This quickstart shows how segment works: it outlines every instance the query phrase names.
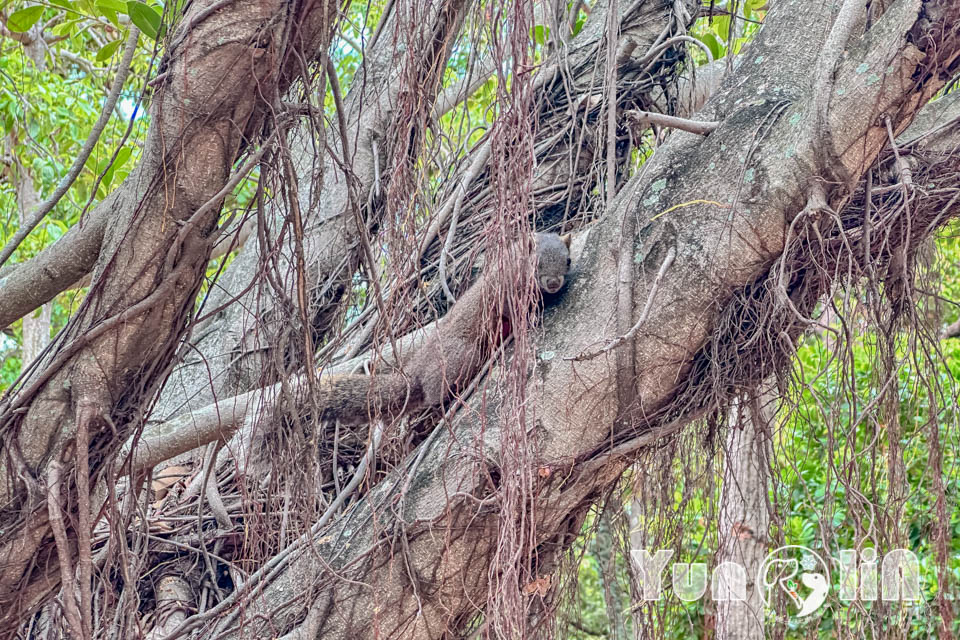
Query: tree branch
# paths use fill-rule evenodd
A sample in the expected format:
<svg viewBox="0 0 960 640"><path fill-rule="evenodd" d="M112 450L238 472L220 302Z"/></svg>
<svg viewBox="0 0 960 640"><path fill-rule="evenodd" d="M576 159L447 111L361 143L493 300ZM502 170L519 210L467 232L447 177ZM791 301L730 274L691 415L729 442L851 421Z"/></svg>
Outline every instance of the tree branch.
<svg viewBox="0 0 960 640"><path fill-rule="evenodd" d="M725 389L715 388L709 398L676 397L704 373L694 367L694 357L708 341L732 292L770 276L771 264L784 253L786 222L795 217L805 201L805 185L816 179L817 145L796 145L797 113L807 113L812 105L810 86L818 49L810 34L828 34L834 18L828 7L811 7L798 18L792 3L773 5L761 36L746 50L745 59L766 58L768 63L735 85L730 83L705 106L703 116L721 121L710 137L671 136L585 238L576 281L564 297L562 310L547 311L538 365L527 390L528 436L539 448L537 483L532 489L537 538L529 543L534 550L570 544L588 506L616 479L635 453L636 439L650 443L712 407ZM248 601L246 633L256 633L261 613L283 628L295 621L301 608L279 609L298 584L320 585L312 606L330 612L317 633L326 638L352 638L375 626L383 635L402 631L407 638L428 637L435 628L454 628L473 615L488 586L488 562L495 552L499 512L477 508L478 496L490 495L483 479L501 473L501 421L502 395L492 391L475 399L432 444L414 478L404 478L401 468L340 519L305 542L312 548ZM655 271L673 243L677 254L643 331L637 331L634 355L638 368L638 404L646 421L617 425L616 364L608 357L578 363L557 358L608 340L615 327L617 257L607 248L618 245L624 215L638 217L637 268ZM960 7L925 3L909 22L900 15L884 15L880 31L889 35L924 32L916 43L900 39L903 57L891 74L913 78L910 83L872 83L855 101L861 107L880 104L894 114L894 129L902 130L922 102L953 73L960 47L951 32ZM848 103L849 129L820 131L819 142L857 150L852 169L873 161L884 145L873 118L859 116ZM379 532L402 527L409 571L430 576L438 590L431 599L415 599L403 579L397 579L392 545ZM840 64L840 75L868 60L888 58L889 37L852 47L850 59ZM698 201L683 214L642 223L671 204ZM932 74L927 54L952 63ZM648 300L652 282L639 287L637 300ZM704 192L717 202L735 203L732 208L714 206L703 200ZM746 170L763 177L765 187L743 177ZM922 42L923 56L909 53ZM541 556L537 570L550 570Z"/></svg>
<svg viewBox="0 0 960 640"><path fill-rule="evenodd" d="M123 55L112 86L98 118L73 164L49 198L42 203L17 230L15 234L0 251L0 264L5 263L19 245L54 207L68 190L80 173L93 150L112 114L130 70L140 31L135 27L131 27Z"/></svg>

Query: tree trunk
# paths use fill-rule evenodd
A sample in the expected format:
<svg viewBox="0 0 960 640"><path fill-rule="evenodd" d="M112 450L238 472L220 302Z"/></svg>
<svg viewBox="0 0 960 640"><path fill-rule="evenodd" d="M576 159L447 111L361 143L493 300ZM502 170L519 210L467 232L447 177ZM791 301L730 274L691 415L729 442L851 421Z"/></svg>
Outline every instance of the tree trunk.
<svg viewBox="0 0 960 640"><path fill-rule="evenodd" d="M743 58L769 60L761 71L729 81L698 115L704 120L719 119L722 124L707 138L677 132L648 162L644 172L626 184L606 216L574 243L579 275L563 300L563 310L547 310L535 368L528 391L529 432L539 446L536 524L538 550L548 550L575 536L588 506L616 479L636 452L724 402L722 379L755 386L787 361L773 344L744 355L736 345L756 334L746 319L764 309L764 335L797 336L803 326L796 315L809 314L830 283L790 270L796 279L783 281L778 260L797 260L798 238L807 238L819 209L839 211L857 194L843 187L823 198L813 183L821 170L857 181L887 142L886 128L861 107L865 102L892 115L893 131L905 130L916 109L941 86L940 80L908 81L934 57L957 64L954 36L931 49L909 34L930 18L933 5L925 5L923 18L910 3L895 3L874 26L870 35L838 50L821 52L810 36L829 33L836 17L827 9L783 1L772 9L759 36ZM298 585L317 584L311 607L323 612L318 638L354 637L375 628L387 635L430 637L432 628L459 628L474 616L485 591L498 517L474 506L494 489L481 479L499 476L501 398L490 391L430 439L412 477L379 485L344 517L305 543L315 551L277 571L247 610L254 634L262 631L257 615L270 611L273 624L293 624L300 607L276 612ZM632 347L639 372L635 405L644 415L626 423L618 419L632 408L618 406L613 353L602 349L616 338L617 250L626 215L641 220L631 256L636 265L635 318L651 296L655 301ZM836 64L834 86L858 86L862 67L882 69L890 81L871 84L870 98L809 84L818 70ZM826 240L833 231L817 228L826 244L803 250L843 264L839 272L860 268L865 248L855 241L849 253ZM402 527L404 555L401 566L371 528L353 524L375 520L381 528ZM938 8L936 25L952 24L960 7ZM331 569L375 586L374 590L333 580ZM825 97L829 103L823 128L813 108ZM873 49L873 42L901 41L901 50ZM550 571L550 554L543 553L537 571ZM872 262L886 263L891 256L878 252ZM937 218L937 202L922 215ZM482 442L482 458L471 449ZM425 593L408 585L431 586ZM235 617L218 626L225 631Z"/></svg>
<svg viewBox="0 0 960 640"><path fill-rule="evenodd" d="M727 439L724 454L724 471L719 516L719 550L717 556L717 564L729 562L744 568L746 580L746 600L717 600L716 640L761 640L765 639L764 604L757 577L762 563L768 552L770 518L769 511L770 466L772 451L770 437L773 432L777 398L769 384L767 389L754 403L742 399L734 405L729 414Z"/></svg>
<svg viewBox="0 0 960 640"><path fill-rule="evenodd" d="M30 365L50 342L52 311L52 303L46 303L40 307L39 313L31 313L24 316L22 322L21 372L25 372ZM40 204L40 199L34 186L32 176L27 168L14 160L9 167L9 172L13 182L19 216L21 224L26 224L31 212ZM34 63L42 70L45 52L42 42L35 34L31 34L33 39L25 47ZM6 136L7 145L12 158L17 144L15 134L11 133Z"/></svg>
<svg viewBox="0 0 960 640"><path fill-rule="evenodd" d="M13 624L38 608L64 581L66 611L89 627L92 511L91 487L115 472L111 460L122 444L139 426L139 418L170 368L177 347L187 327L215 238L213 233L233 162L276 105L260 100L286 88L299 73L299 61L290 53L289 31L276 30L288 20L300 46L314 47L329 44L335 20L316 6L291 14L279 3L241 1L230 13L209 11L213 3L193 2L165 52L166 75L153 96L150 128L140 162L124 183L89 215L106 221L89 294L50 354L14 394L0 403L0 530L0 620ZM21 294L34 277L44 278L42 254L3 279L3 294L23 305ZM71 539L77 540L79 577L75 580L71 567L58 566L72 555ZM0 634L15 634L17 625L8 623ZM210 47L186 46L194 41L216 43ZM79 585L80 603L73 603L74 585ZM249 92L252 79L265 93ZM262 48L273 38L277 48Z"/></svg>

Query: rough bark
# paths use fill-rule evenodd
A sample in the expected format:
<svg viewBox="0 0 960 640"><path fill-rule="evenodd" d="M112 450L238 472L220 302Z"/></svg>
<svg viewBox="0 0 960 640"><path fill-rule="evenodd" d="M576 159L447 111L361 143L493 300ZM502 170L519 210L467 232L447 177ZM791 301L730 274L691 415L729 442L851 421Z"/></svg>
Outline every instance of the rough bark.
<svg viewBox="0 0 960 640"><path fill-rule="evenodd" d="M264 338L275 334L279 318L259 323L278 303L268 295L246 294L196 332L198 336L184 352L187 360L171 376L147 433L151 445L173 455L231 435L252 406L258 407L256 422L246 427L263 433L273 426L277 389L268 387L257 393L245 392L261 383L260 373L271 349L277 349L277 341ZM595 205L588 200L601 178L594 169L603 152L599 120L590 116L601 107L594 103L604 81L595 64L605 53L608 2L597 2L582 32L570 44L569 55L544 65L536 85L538 136L534 215L544 221ZM322 299L311 300L320 315L331 316L338 311L339 298L328 293L343 286L342 264L357 264L359 247L342 188L345 180L332 169L326 174L333 187L324 191L317 238L310 241L321 265L336 265L337 271L311 270L305 275L310 292L328 292ZM441 197L438 212L427 233L425 253L438 253L455 206L463 206L458 230L487 223L492 205L489 195L490 159L482 142L461 171L462 189L459 184ZM675 14L673 1L658 0L654 2L618 5L618 31L638 53L686 29L688 20ZM623 91L617 94L618 109L624 110L656 102L665 110L671 95L642 70L654 62L640 63L626 55L617 62ZM238 257L211 298L211 307L231 299L227 294L255 280L262 259L258 247L248 247ZM352 171L361 198L368 197L373 185L372 163L359 163ZM295 397L304 393L308 383L301 375L287 385ZM374 126L366 119L350 128L359 137ZM378 96L389 103L398 89L388 84ZM690 101L688 84L679 98L682 104ZM688 16L695 12L695 2L683 5ZM399 123L384 123L388 131L395 131ZM365 107L367 119L378 115ZM336 141L338 134L332 130L327 136ZM291 247L284 245L281 250L287 257ZM342 370L338 367L328 370L334 375ZM571 127L571 110L577 126Z"/></svg>
<svg viewBox="0 0 960 640"><path fill-rule="evenodd" d="M26 371L27 367L35 360L50 341L50 335L52 312L52 303L47 303L41 307L39 313L31 313L23 317L22 328L21 371ZM16 136L11 132L6 138L12 160L8 168L8 173L14 186L20 223L26 224L30 213L39 205L40 199L33 183L33 177L28 169L19 162L13 154L17 143ZM44 49L40 40L35 38L30 44L24 44L28 53L41 70L44 59Z"/></svg>
<svg viewBox="0 0 960 640"><path fill-rule="evenodd" d="M90 487L125 440L136 429L146 406L167 372L184 331L211 252L223 189L239 152L259 135L279 96L301 72L300 51L322 50L331 38L336 8L332 3L307 4L290 13L283 3L239 0L226 11L213 11L214 2L193 2L169 43L162 66L166 72L153 97L151 123L141 161L121 187L94 211L94 217L107 219L88 296L46 360L0 408L0 435L3 443L0 476L0 619L7 623L3 635L15 633L15 623L49 596L59 577L72 578L70 567L60 572L54 551L69 559L74 538L78 540L81 585L89 566Z"/></svg>
<svg viewBox="0 0 960 640"><path fill-rule="evenodd" d="M724 312L740 303L737 292L764 280L777 289L775 264L795 235L815 224L812 213L827 206L838 212L851 198L858 180L888 141L878 117L889 116L894 132L903 131L919 108L957 71L959 7L945 3L908 1L894 3L864 36L853 36L836 64L833 87L811 89L821 47L835 20L828 7L785 1L774 5L761 32L742 57L741 68L708 103L698 118L720 122L708 138L678 132L649 160L645 172L625 185L604 218L576 242L580 274L564 298L562 311L548 310L528 394L529 435L539 445L540 483L535 489L539 557L548 558L575 536L587 507L615 480L637 449L666 436L719 403L724 390L703 391L728 362L706 360L711 352L725 358L721 336L710 339ZM313 585L312 610L323 612L316 637L349 638L376 630L385 636L430 637L440 628L459 628L478 613L475 603L483 601L498 515L482 501L495 490L485 479L497 476L500 441L498 396L493 391L459 414L452 429L441 428L418 463L413 477L382 483L338 521L322 531L296 563L273 565L250 602L248 634L262 630L256 614L270 612L272 625L294 624L303 605L288 598L304 585ZM613 353L596 351L616 338L617 252L625 217L639 220L630 258L635 262L634 313L655 293L653 308L630 345L639 376L634 404L618 407ZM824 290L801 276L782 292L808 313ZM739 381L755 385L781 363L774 358L755 361ZM823 128L808 125L825 90L828 104ZM840 177L821 204L814 187L824 176ZM672 262L659 288L653 287L660 266ZM394 536L403 536L402 559L394 551ZM797 322L782 329L788 338L798 333Z"/></svg>
<svg viewBox="0 0 960 640"><path fill-rule="evenodd" d="M344 298L362 258L362 237L368 225L376 227L388 212L383 197L390 185L389 168L399 159L412 161L418 149L402 143L404 133L415 140L425 132L408 130L410 114L402 113L397 106L401 91L414 92L427 113L440 87L440 76L470 4L469 0L432 0L426 3L391 2L378 30L380 35L369 49L344 101L344 111L315 144L315 131L307 124L291 132L289 141L303 230L293 230L290 199L271 200L261 221L269 238L284 238L265 246L260 242L247 242L212 291L206 307L220 310L197 327L190 344L182 349L182 362L170 376L151 418L157 422L276 381L264 373L275 368L279 359L290 372L298 371L308 360L292 345L309 333L314 344L320 344L342 318ZM292 314L289 301L300 286L306 291L306 308ZM268 285L261 276L264 269L276 270L275 285ZM297 250L302 251L306 272L297 269ZM325 145L331 150L317 157L317 150Z"/></svg>
<svg viewBox="0 0 960 640"><path fill-rule="evenodd" d="M109 213L131 196L133 182L128 182L112 193L89 215L69 229L57 242L29 260L19 264L0 268L0 326L4 327L49 301L89 274L99 255L105 227L109 218Z"/></svg>
<svg viewBox="0 0 960 640"><path fill-rule="evenodd" d="M528 430L539 456L535 502L538 568L545 573L578 532L586 509L616 480L637 449L674 432L687 421L717 406L728 387L705 390L727 363L706 357L719 352L723 338L746 341L751 335L716 335L720 323L750 285L765 284L804 311L823 291L814 274L781 284L772 268L799 233L814 230L818 211L844 209L861 175L887 143L884 115L897 133L957 69L959 7L944 3L903 0L893 4L864 37L854 36L831 74L817 73L819 51L834 23L830 8L785 0L777 4L738 69L697 117L720 124L708 137L678 132L619 193L602 220L575 241L579 274L558 308L548 309L528 394ZM208 616L225 636L265 635L295 627L307 612L314 637L428 636L463 627L481 611L499 522L495 499L500 456L501 398L493 390L461 410L453 425L442 425L410 462L406 479L399 470L329 526L320 527L297 549L276 558ZM209 235L183 238L162 220L184 220L222 184L239 142L225 145L211 162L209 140L197 140L178 168L206 185L176 193L179 210L148 201L135 221L128 206L107 229L90 301L64 339L78 341L41 384L16 398L28 413L4 413L3 431L8 471L15 462L23 480L8 480L0 514L5 525L21 510L34 516L30 531L19 527L0 549L0 611L11 621L29 610L57 578L25 573L48 533L47 512L22 483L44 475L51 460L28 447L10 448L11 438L45 437L57 459L71 460L70 438L82 425L96 441L93 468L130 433L130 411L143 405L168 365L211 245L209 220L195 221ZM152 329L136 310L95 336L79 337L152 293L163 296L151 318L165 333ZM626 348L638 373L633 398L618 392L617 354ZM629 308L616 308L624 264L633 281ZM778 362L760 358L746 377L768 375ZM645 320L623 341L622 316ZM822 205L816 187L824 177L833 180ZM813 77L835 77L834 87L810 87ZM38 559L38 574L57 564L48 555ZM164 258L179 241L192 241L168 261ZM180 61L174 60L169 85L176 88ZM796 325L775 326L790 341ZM115 251L123 270L108 268ZM718 376L727 387L746 381ZM622 237L630 219L638 229ZM10 592L24 584L19 601ZM827 96L826 114L817 110ZM231 140L229 128L217 132Z"/></svg>
<svg viewBox="0 0 960 640"><path fill-rule="evenodd" d="M955 338L960 336L960 318L958 320L948 325L942 330L941 335L941 339Z"/></svg>
<svg viewBox="0 0 960 640"><path fill-rule="evenodd" d="M630 599L625 598L617 574L618 540L619 532L616 528L615 518L621 518L621 514L613 514L613 505L608 505L601 515L597 524L594 553L600 572L604 589L603 597L607 616L607 630L606 637L610 640L618 640L627 638L627 626L625 622L626 617L624 613L625 605Z"/></svg>

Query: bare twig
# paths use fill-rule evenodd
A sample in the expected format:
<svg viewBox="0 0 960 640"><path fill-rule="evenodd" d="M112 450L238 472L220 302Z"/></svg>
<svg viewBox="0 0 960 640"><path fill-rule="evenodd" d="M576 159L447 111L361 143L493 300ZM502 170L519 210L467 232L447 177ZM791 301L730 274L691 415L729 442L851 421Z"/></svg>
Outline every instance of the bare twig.
<svg viewBox="0 0 960 640"><path fill-rule="evenodd" d="M489 80L496 71L496 65L494 59L486 58L481 61L477 68L471 68L463 80L445 91L438 97L435 103L432 114L433 119L437 120L466 100Z"/></svg>
<svg viewBox="0 0 960 640"><path fill-rule="evenodd" d="M658 46L651 48L638 63L648 65L657 59L658 55L666 49L681 42L688 42L697 46L704 50L708 59L708 63L713 61L713 57L708 47L702 42L690 36L684 35L677 35L667 40ZM624 50L621 55L625 54L627 50Z"/></svg>
<svg viewBox="0 0 960 640"><path fill-rule="evenodd" d="M645 127L651 125L674 128L700 135L707 135L711 133L718 127L719 123L714 121L703 122L647 111L632 110L624 112L631 124L637 127Z"/></svg>
<svg viewBox="0 0 960 640"><path fill-rule="evenodd" d="M91 529L90 469L89 464L90 427L98 409L88 401L82 399L78 404L76 444L77 453L76 472L76 479L78 498L77 521L78 563L81 627L84 638L93 638L92 615L92 592Z"/></svg>
<svg viewBox="0 0 960 640"><path fill-rule="evenodd" d="M607 54L605 79L607 91L606 100L606 112L607 118L606 125L606 206L610 207L616 193L616 153L617 131L617 68L616 52L619 33L619 28L617 0L611 0L610 8L608 13L607 36Z"/></svg>
<svg viewBox="0 0 960 640"><path fill-rule="evenodd" d="M378 422L372 431L371 441L353 476L342 492L331 503L320 518L311 526L310 530L296 541L274 556L259 570L251 575L242 589L237 589L203 616L193 616L164 638L164 640L174 640L202 623L207 617L211 618L228 611L232 611L220 624L220 628L228 628L241 613L242 608L233 607L240 598L248 595L253 596L276 577L305 545L311 544L317 534L341 508L346 500L359 486L366 476L378 449L385 430L382 422Z"/></svg>
<svg viewBox="0 0 960 640"><path fill-rule="evenodd" d="M440 254L439 267L439 277L441 286L448 301L452 304L456 302L456 299L451 292L447 280L447 275L446 270L447 262L456 232L462 203L466 193L466 186L462 181L459 186L459 192L454 202L452 219Z"/></svg>

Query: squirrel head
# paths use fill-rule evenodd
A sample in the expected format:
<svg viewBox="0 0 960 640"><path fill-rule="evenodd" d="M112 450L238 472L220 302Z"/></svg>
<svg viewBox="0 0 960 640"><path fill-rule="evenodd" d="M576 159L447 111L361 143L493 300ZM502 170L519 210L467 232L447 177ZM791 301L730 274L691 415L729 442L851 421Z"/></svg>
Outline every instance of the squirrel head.
<svg viewBox="0 0 960 640"><path fill-rule="evenodd" d="M535 233L537 257L537 280L541 289L548 294L554 294L562 288L570 268L570 242L571 238L569 234L562 236L552 233Z"/></svg>

